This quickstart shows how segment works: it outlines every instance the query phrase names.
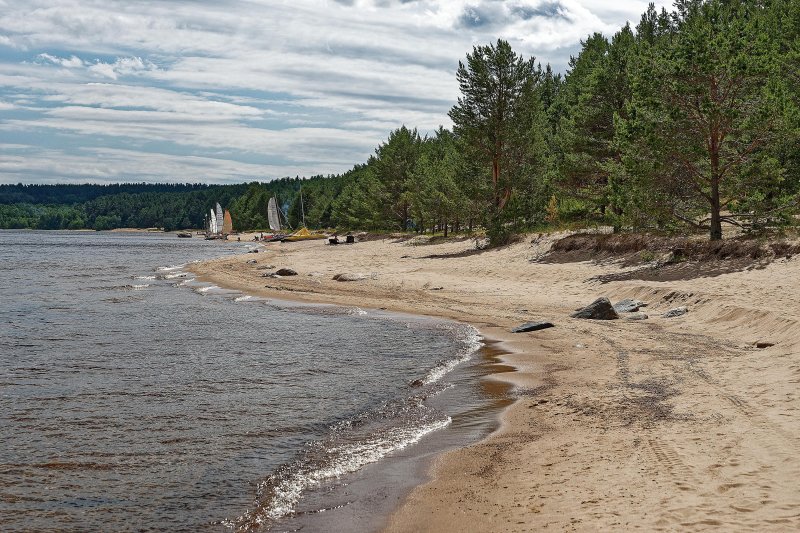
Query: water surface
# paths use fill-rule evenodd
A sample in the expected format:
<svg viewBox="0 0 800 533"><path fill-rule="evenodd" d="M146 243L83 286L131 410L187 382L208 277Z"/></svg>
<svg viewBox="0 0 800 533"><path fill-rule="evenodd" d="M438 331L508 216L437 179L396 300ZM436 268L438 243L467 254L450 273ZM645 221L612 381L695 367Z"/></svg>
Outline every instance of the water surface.
<svg viewBox="0 0 800 533"><path fill-rule="evenodd" d="M317 518L322 510L333 511L355 531L377 527L376 514L385 513L419 477L420 462L404 463L407 457L419 458L484 434L490 424L484 414L490 402L478 392L475 379L485 362L473 356L479 344L475 329L454 323L331 306L301 306L249 297L196 282L181 266L189 262L245 251L251 244L176 238L170 234L1 231L0 240L0 432L0 530L83 531L87 530L220 531L252 528L325 530ZM384 498L375 498L375 487L388 485Z"/></svg>

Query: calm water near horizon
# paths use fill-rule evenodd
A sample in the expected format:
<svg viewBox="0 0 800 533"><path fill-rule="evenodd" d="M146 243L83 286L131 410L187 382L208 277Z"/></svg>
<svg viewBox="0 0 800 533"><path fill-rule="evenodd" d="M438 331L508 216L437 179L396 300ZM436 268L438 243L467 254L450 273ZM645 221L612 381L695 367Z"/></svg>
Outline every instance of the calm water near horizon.
<svg viewBox="0 0 800 533"><path fill-rule="evenodd" d="M479 377L488 373L488 359L479 355L479 338L474 328L453 322L331 306L308 306L250 297L194 281L182 266L190 262L246 251L252 244L176 238L174 234L0 231L0 531L229 531L261 526L265 529L317 531L346 526L348 531L371 531L421 477L422 459L446 448L473 441L493 429L498 400L482 392Z"/></svg>

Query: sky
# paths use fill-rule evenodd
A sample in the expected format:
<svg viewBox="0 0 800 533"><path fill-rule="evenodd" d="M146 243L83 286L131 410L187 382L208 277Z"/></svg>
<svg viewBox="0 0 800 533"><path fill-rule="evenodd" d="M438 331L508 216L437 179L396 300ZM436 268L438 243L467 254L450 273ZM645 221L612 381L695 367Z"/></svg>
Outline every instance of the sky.
<svg viewBox="0 0 800 533"><path fill-rule="evenodd" d="M285 177L341 173L366 160L391 131L403 125L417 128L422 135L452 124L446 114L459 97L455 71L472 47L507 39L517 52L564 73L581 40L595 31L611 36L629 20L635 26L648 0L454 0L442 2L419 0L0 0L0 183L63 183L174 182L236 183ZM657 8L671 3L656 1Z"/></svg>

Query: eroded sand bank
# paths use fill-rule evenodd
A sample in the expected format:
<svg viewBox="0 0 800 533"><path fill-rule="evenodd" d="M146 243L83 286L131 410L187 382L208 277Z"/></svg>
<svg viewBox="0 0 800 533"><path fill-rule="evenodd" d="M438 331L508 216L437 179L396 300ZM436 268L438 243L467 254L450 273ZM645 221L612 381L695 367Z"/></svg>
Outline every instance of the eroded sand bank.
<svg viewBox="0 0 800 533"><path fill-rule="evenodd" d="M264 296L378 308L454 318L474 325L512 354L504 358L519 371L497 376L512 381L516 400L504 413L501 428L483 442L442 455L434 464L431 481L417 488L390 518L387 531L537 531L542 529L595 531L599 529L692 530L720 527L730 530L796 530L800 525L800 403L798 399L800 330L800 259L775 261L766 268L667 282L633 280L602 282L597 277L620 272L620 265L588 263L554 264L536 261L550 244L549 239L530 239L503 249L475 252L473 240L425 246L390 240L327 247L323 241L260 244L261 253L236 256L195 265L191 269L215 283ZM649 302L647 321L587 321L568 318L570 312L600 296L637 298ZM534 333L510 334L509 328L537 317L554 321L557 327ZM261 277L270 265L295 269L300 275L278 279ZM680 304L689 307L688 315L672 319L659 318L661 313ZM363 274L364 280L352 282L332 281L335 273ZM771 348L756 349L755 341L775 343Z"/></svg>

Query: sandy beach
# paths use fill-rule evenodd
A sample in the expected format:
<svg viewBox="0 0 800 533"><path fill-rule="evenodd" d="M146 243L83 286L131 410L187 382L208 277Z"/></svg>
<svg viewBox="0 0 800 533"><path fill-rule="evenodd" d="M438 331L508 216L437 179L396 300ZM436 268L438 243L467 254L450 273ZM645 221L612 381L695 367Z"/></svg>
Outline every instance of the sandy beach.
<svg viewBox="0 0 800 533"><path fill-rule="evenodd" d="M511 382L514 401L502 414L501 427L484 441L441 455L432 467L430 481L415 489L387 523L387 532L437 531L642 530L797 530L800 526L800 401L798 397L800 320L800 259L779 258L766 266L705 277L689 263L674 281L645 281L615 261L558 263L541 260L554 238L530 236L521 242L501 249L476 251L474 239L434 244L388 239L329 247L324 241L258 244L259 253L228 257L191 266L199 276L216 284L267 297L383 309L451 318L472 324L509 354L502 358L517 371L493 377ZM614 301L631 297L647 302L648 320L591 321L568 318L571 312L602 295ZM510 334L510 328L535 319L551 320L556 327L532 333ZM279 278L261 277L277 268L293 268L299 275ZM685 305L689 312L678 318L661 318L664 311ZM358 281L341 282L331 279L338 273L354 274ZM756 342L773 345L757 349Z"/></svg>

